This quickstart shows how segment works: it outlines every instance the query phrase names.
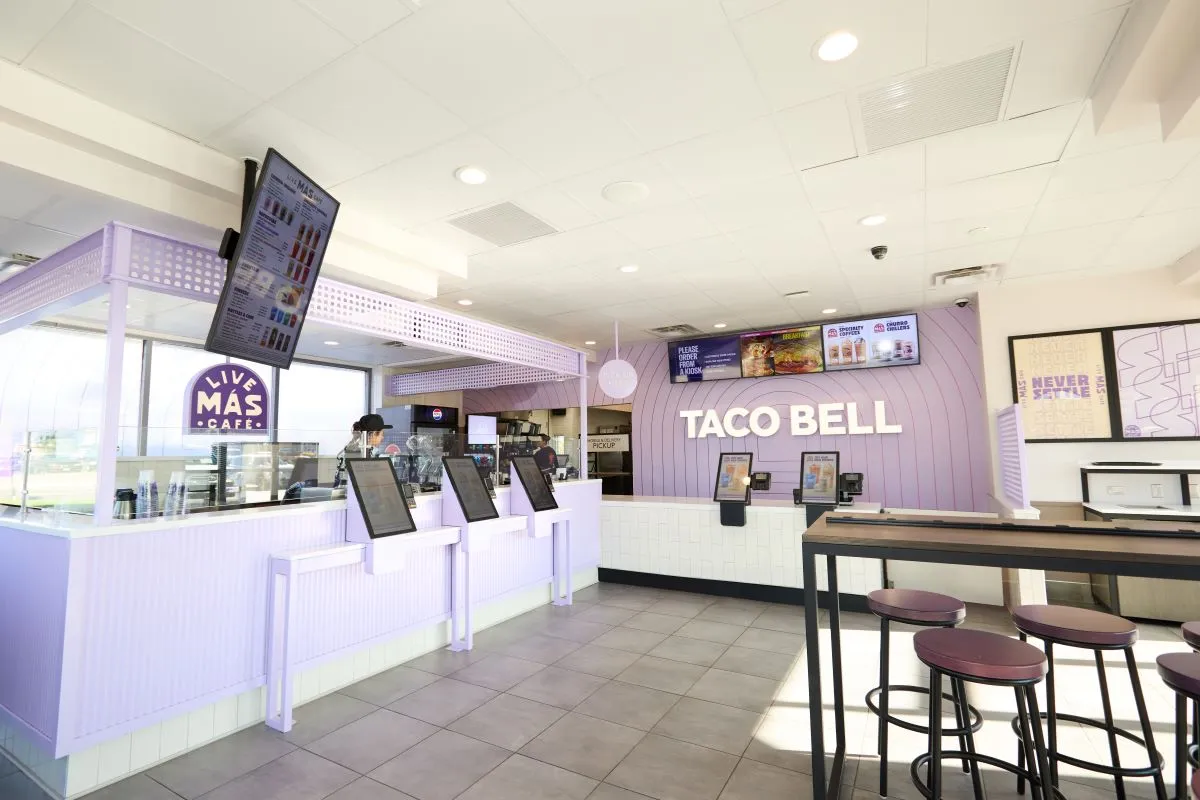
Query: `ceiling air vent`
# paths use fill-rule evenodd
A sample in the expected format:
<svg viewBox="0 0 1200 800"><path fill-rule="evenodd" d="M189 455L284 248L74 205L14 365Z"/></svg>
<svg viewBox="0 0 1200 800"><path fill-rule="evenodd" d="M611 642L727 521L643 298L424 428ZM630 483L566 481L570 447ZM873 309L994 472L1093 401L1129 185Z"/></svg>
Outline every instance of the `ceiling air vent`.
<svg viewBox="0 0 1200 800"><path fill-rule="evenodd" d="M1001 264L988 264L957 269L936 273L932 277L932 286L937 287L941 286L948 287L957 287L990 281L997 279Z"/></svg>
<svg viewBox="0 0 1200 800"><path fill-rule="evenodd" d="M859 94L859 103L866 145L869 152L999 120L1015 49L1009 48L956 64L936 69Z"/></svg>
<svg viewBox="0 0 1200 800"><path fill-rule="evenodd" d="M499 247L507 246L537 238L558 233L558 230L510 202L505 202L449 220L449 224Z"/></svg>
<svg viewBox="0 0 1200 800"><path fill-rule="evenodd" d="M668 339L683 336L693 336L701 333L701 330L689 324L680 324L650 329L648 332L660 338Z"/></svg>

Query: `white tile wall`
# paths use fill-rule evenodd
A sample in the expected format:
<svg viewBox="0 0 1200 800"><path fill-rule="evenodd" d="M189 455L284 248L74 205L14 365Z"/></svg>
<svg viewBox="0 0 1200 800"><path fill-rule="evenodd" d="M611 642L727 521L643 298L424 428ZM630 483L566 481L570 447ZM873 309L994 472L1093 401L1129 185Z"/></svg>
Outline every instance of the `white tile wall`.
<svg viewBox="0 0 1200 800"><path fill-rule="evenodd" d="M745 527L721 527L718 506L629 501L602 501L600 517L601 567L648 573L797 588L802 588L802 542L807 523L802 509L749 506ZM843 558L838 560L839 593L862 595L882 586L880 561ZM818 559L818 589L828 588L823 557Z"/></svg>
<svg viewBox="0 0 1200 800"><path fill-rule="evenodd" d="M0 723L0 748L54 797L72 799L139 772L232 733L265 721L265 691L261 686L181 716L158 723L61 759L50 759L15 729ZM446 645L449 641L448 623L442 622L302 672L295 678L295 702L297 706ZM477 632L549 602L551 593L549 585L518 592L477 608L473 617ZM576 590L598 581L596 568L579 571L572 577Z"/></svg>

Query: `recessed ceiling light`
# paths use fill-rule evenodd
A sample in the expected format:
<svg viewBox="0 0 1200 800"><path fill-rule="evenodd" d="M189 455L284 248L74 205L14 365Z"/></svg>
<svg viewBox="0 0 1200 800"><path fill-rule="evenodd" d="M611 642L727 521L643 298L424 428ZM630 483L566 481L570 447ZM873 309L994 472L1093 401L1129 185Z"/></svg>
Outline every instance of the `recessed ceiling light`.
<svg viewBox="0 0 1200 800"><path fill-rule="evenodd" d="M469 306L473 305L473 301L469 299L464 298L457 301L458 304L462 306Z"/></svg>
<svg viewBox="0 0 1200 800"><path fill-rule="evenodd" d="M588 346L596 345L597 343L596 341L592 340L588 340L583 343Z"/></svg>
<svg viewBox="0 0 1200 800"><path fill-rule="evenodd" d="M827 308L822 310L822 313L827 315L836 313L838 309L834 308Z"/></svg>
<svg viewBox="0 0 1200 800"><path fill-rule="evenodd" d="M876 226L886 223L887 217L882 214L874 214L863 217L859 220L859 224L865 226Z"/></svg>
<svg viewBox="0 0 1200 800"><path fill-rule="evenodd" d="M807 290L801 290L799 291L792 292L785 294L785 299L797 299L805 297L811 293Z"/></svg>
<svg viewBox="0 0 1200 800"><path fill-rule="evenodd" d="M727 323L722 322L718 322L713 325L714 328L719 329L723 329L727 327Z"/></svg>
<svg viewBox="0 0 1200 800"><path fill-rule="evenodd" d="M619 268L619 271L625 273L634 273L638 271L640 267L636 264L627 264Z"/></svg>
<svg viewBox="0 0 1200 800"><path fill-rule="evenodd" d="M650 195L650 188L644 183L632 181L618 181L605 186L602 191L602 196L611 202L623 205L635 205L644 201Z"/></svg>
<svg viewBox="0 0 1200 800"><path fill-rule="evenodd" d="M481 168L469 165L458 168L454 173L456 178L464 184L473 185L479 185L485 183L488 177L487 173Z"/></svg>
<svg viewBox="0 0 1200 800"><path fill-rule="evenodd" d="M858 46L858 40L856 36L848 31L836 31L826 35L817 43L816 54L821 61L834 62L842 60L854 53Z"/></svg>
<svg viewBox="0 0 1200 800"><path fill-rule="evenodd" d="M324 345L333 347L334 346L339 346L340 343L337 341L329 340L323 342Z"/></svg>

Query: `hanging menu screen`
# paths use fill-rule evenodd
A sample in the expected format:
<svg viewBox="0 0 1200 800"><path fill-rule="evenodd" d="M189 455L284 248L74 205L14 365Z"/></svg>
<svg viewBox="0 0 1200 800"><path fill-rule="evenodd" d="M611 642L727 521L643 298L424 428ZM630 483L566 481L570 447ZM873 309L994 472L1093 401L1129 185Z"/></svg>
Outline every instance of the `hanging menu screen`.
<svg viewBox="0 0 1200 800"><path fill-rule="evenodd" d="M274 149L270 149L261 168L252 203L239 238L205 346L210 351L285 369L290 367L340 204Z"/></svg>

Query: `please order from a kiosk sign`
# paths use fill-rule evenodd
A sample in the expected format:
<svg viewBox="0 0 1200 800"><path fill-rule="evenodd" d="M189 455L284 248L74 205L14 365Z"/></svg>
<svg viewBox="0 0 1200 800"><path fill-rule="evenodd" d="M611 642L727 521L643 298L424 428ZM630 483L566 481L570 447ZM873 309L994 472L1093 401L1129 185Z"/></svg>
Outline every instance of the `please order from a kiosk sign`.
<svg viewBox="0 0 1200 800"><path fill-rule="evenodd" d="M886 401L875 400L872 410L861 408L857 402L790 405L788 416L788 428L792 436L898 434L903 432L901 425L889 422ZM713 410L683 410L678 413L687 422L687 435L689 439L706 438L710 436L740 438L753 434L760 437L774 436L783 428L784 422L778 409L763 405L752 410L740 407L731 408L723 413Z"/></svg>

